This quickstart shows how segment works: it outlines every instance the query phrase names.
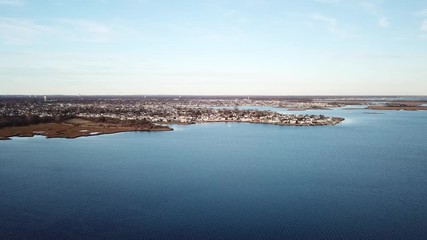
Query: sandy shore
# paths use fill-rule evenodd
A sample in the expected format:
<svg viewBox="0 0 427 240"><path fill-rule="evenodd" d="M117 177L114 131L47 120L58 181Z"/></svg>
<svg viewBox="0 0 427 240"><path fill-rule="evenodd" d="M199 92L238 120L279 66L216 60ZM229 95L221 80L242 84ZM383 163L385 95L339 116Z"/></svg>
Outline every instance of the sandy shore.
<svg viewBox="0 0 427 240"><path fill-rule="evenodd" d="M173 129L169 127L151 124L140 125L136 126L124 126L120 124L100 123L79 119L73 119L60 123L45 123L26 126L10 127L0 129L0 140L8 140L12 137L16 136L23 137L31 137L35 135L40 135L45 136L48 138L73 138L106 134L134 131L169 131Z"/></svg>

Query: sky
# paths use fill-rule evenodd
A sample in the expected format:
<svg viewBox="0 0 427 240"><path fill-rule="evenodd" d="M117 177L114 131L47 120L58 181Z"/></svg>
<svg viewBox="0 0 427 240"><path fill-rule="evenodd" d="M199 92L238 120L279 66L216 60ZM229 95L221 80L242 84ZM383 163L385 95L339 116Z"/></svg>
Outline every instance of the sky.
<svg viewBox="0 0 427 240"><path fill-rule="evenodd" d="M398 1L392 0L172 0L0 0L0 94L23 94L142 95L172 94L177 95L427 95L427 0Z"/></svg>

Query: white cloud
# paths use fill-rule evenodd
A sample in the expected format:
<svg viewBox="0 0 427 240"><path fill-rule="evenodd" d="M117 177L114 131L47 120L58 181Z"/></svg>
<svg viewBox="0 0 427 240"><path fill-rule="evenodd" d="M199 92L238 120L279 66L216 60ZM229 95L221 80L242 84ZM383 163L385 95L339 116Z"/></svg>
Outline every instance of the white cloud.
<svg viewBox="0 0 427 240"><path fill-rule="evenodd" d="M331 4L335 4L340 2L340 0L314 0L317 2L326 3Z"/></svg>
<svg viewBox="0 0 427 240"><path fill-rule="evenodd" d="M387 17L382 16L382 17L379 18L378 23L380 27L386 28L390 26L390 24Z"/></svg>
<svg viewBox="0 0 427 240"><path fill-rule="evenodd" d="M100 43L113 42L121 39L130 40L141 39L143 38L142 33L129 27L129 24L117 19L106 22L101 22L84 19L49 19L42 23L38 22L33 19L0 17L0 43L6 44L21 45L35 44L41 40L61 40L67 42L81 42Z"/></svg>
<svg viewBox="0 0 427 240"><path fill-rule="evenodd" d="M419 11L414 13L414 15L419 17L424 18L421 23L420 26L419 30L422 32L419 36L420 39L427 39L427 34L424 32L427 32L427 18L426 20L427 14L427 9L423 9Z"/></svg>
<svg viewBox="0 0 427 240"><path fill-rule="evenodd" d="M427 14L427 9L423 9L413 14L417 15L416 16L424 18L421 23L420 25L420 29L419 29L422 33L418 36L422 39L427 39L427 34L423 32L427 32L427 18L426 20Z"/></svg>
<svg viewBox="0 0 427 240"><path fill-rule="evenodd" d="M310 18L313 20L319 21L325 23L326 23L327 27L330 32L337 32L337 20L334 18L328 17L319 14L315 14L310 16Z"/></svg>
<svg viewBox="0 0 427 240"><path fill-rule="evenodd" d="M427 17L427 9L423 9L415 13L416 16L425 17Z"/></svg>
<svg viewBox="0 0 427 240"><path fill-rule="evenodd" d="M387 28L390 26L390 22L389 20L379 8L378 5L371 1L364 1L360 2L360 5L364 11L368 14L378 18L378 26L382 27L383 28Z"/></svg>
<svg viewBox="0 0 427 240"><path fill-rule="evenodd" d="M0 39L6 44L13 44L15 45L28 44L32 43L38 39L42 35L47 33L51 33L54 31L52 28L38 24L33 21L29 19L15 18L0 18Z"/></svg>
<svg viewBox="0 0 427 240"><path fill-rule="evenodd" d="M25 4L26 3L22 0L0 0L0 5L16 6L24 6Z"/></svg>
<svg viewBox="0 0 427 240"><path fill-rule="evenodd" d="M69 25L79 30L90 33L99 34L107 34L111 33L111 30L107 25L93 21L84 19L62 19L61 22Z"/></svg>
<svg viewBox="0 0 427 240"><path fill-rule="evenodd" d="M58 19L59 25L58 27L65 39L73 41L86 42L110 42L113 40L115 32L109 25L102 23L90 20L84 19Z"/></svg>
<svg viewBox="0 0 427 240"><path fill-rule="evenodd" d="M424 32L427 31L427 19L426 19L422 22L420 30Z"/></svg>
<svg viewBox="0 0 427 240"><path fill-rule="evenodd" d="M372 15L379 15L380 13L377 7L377 5L372 2L366 1L362 1L361 3L360 1L360 5L364 10L364 11Z"/></svg>
<svg viewBox="0 0 427 240"><path fill-rule="evenodd" d="M360 35L354 34L351 30L351 29L346 28L339 24L338 20L332 17L325 16L321 14L313 14L308 17L312 20L308 24L311 28L314 26L322 27L326 26L326 30L333 36L345 39L353 39L360 38Z"/></svg>
<svg viewBox="0 0 427 240"><path fill-rule="evenodd" d="M338 22L335 18L326 16L319 14L314 14L310 16L310 18L311 20L317 22L321 25L326 25L326 28L329 33L335 36L343 38L353 38L356 36L353 36L346 31L340 28Z"/></svg>

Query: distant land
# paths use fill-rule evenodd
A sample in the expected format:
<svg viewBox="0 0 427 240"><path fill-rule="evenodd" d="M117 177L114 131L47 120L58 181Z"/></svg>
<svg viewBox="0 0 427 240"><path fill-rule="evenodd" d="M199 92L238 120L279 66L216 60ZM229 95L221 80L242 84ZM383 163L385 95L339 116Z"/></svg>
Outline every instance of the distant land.
<svg viewBox="0 0 427 240"><path fill-rule="evenodd" d="M168 125L175 124L189 124L215 122L240 122L294 126L322 126L338 124L345 120L342 118L322 115L292 114L292 111L317 110L326 110L339 107L354 106L368 110L427 110L427 97L423 96L196 96L162 95L106 96L99 95L87 96L55 95L1 95L0 100L0 139L5 140L15 136L24 137L28 136L41 135L51 138L72 138L131 131L157 131L174 130ZM288 110L290 114L282 114L271 110L241 109L242 106L267 107L279 108Z"/></svg>

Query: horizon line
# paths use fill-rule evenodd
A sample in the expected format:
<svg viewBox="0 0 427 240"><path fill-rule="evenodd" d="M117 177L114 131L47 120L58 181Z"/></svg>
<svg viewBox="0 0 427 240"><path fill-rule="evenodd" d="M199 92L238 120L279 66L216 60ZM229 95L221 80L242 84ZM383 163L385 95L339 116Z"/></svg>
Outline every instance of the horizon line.
<svg viewBox="0 0 427 240"><path fill-rule="evenodd" d="M149 96L183 96L187 97L196 96L225 96L248 97L280 97L293 96L297 97L314 96L343 96L351 97L355 96L359 97L372 97L370 96L380 97L427 97L427 94L367 94L341 94L343 95L337 94L286 94L282 95L272 94L263 94L265 95L259 94L0 94L1 97L10 96L24 96L29 97L36 96L34 97L41 96L76 96L80 97L91 96L118 96L122 97L131 96L142 96L140 97Z"/></svg>

